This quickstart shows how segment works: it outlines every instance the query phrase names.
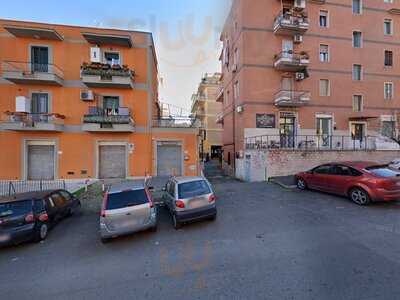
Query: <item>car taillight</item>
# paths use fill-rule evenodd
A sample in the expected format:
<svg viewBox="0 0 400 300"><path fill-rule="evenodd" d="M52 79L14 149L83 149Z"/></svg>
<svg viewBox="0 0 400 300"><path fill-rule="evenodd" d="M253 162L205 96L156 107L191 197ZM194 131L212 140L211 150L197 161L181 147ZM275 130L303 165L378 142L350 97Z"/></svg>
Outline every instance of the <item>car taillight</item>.
<svg viewBox="0 0 400 300"><path fill-rule="evenodd" d="M33 223L35 219L33 213L30 213L26 215L25 218L25 222L28 223Z"/></svg>
<svg viewBox="0 0 400 300"><path fill-rule="evenodd" d="M49 220L48 214L47 213L44 213L40 214L38 219L42 222L45 222Z"/></svg>
<svg viewBox="0 0 400 300"><path fill-rule="evenodd" d="M175 201L175 206L178 208L185 208L185 205L183 201L182 200L179 200Z"/></svg>
<svg viewBox="0 0 400 300"><path fill-rule="evenodd" d="M211 203L215 202L216 200L216 196L212 194L212 195L209 196L208 202Z"/></svg>

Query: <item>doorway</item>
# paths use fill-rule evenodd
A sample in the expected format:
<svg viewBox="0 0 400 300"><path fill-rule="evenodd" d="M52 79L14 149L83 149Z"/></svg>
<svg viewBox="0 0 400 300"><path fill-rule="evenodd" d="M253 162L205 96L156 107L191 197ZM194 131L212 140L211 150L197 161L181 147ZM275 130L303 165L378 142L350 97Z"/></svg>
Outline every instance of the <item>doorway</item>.
<svg viewBox="0 0 400 300"><path fill-rule="evenodd" d="M49 71L49 49L46 47L37 46L33 46L32 48L31 46L31 71L34 72L41 72L48 73Z"/></svg>
<svg viewBox="0 0 400 300"><path fill-rule="evenodd" d="M295 135L296 117L294 113L290 113L282 112L284 113L280 113L280 118L279 122L280 130L280 143L282 148L294 148L295 146Z"/></svg>
<svg viewBox="0 0 400 300"><path fill-rule="evenodd" d="M317 131L319 146L324 148L331 147L332 143L332 126L333 122L332 121L332 117L328 116L326 117L317 117Z"/></svg>
<svg viewBox="0 0 400 300"><path fill-rule="evenodd" d="M362 142L364 139L366 135L366 123L351 123L351 133L352 139L358 141Z"/></svg>
<svg viewBox="0 0 400 300"><path fill-rule="evenodd" d="M282 43L282 57L287 58L292 58L293 56L293 41L291 40L283 40Z"/></svg>

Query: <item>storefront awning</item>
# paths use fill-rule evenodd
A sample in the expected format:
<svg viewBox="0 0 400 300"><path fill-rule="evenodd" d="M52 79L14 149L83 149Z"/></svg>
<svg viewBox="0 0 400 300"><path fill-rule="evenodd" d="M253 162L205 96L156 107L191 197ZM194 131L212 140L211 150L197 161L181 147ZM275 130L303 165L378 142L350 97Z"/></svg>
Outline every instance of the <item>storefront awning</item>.
<svg viewBox="0 0 400 300"><path fill-rule="evenodd" d="M26 38L44 39L47 40L56 40L61 41L64 39L63 38L56 30L48 28L31 27L27 27L10 25L5 25L4 28L6 30L13 35L17 37Z"/></svg>

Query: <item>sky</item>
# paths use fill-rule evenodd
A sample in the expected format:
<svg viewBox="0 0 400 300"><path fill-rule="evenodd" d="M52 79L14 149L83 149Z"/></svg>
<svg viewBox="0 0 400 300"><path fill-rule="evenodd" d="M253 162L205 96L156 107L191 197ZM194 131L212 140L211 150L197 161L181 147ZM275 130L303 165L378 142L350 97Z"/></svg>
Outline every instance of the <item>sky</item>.
<svg viewBox="0 0 400 300"><path fill-rule="evenodd" d="M110 1L76 0L63 1L47 0L32 1L28 0L3 1L0 10L0 18L86 26L114 28L149 31L153 33L155 41L159 65L160 87L160 101L190 110L191 96L195 91L204 73L212 73L220 71L219 55L221 50L219 39L223 24L228 13L231 0L114 0Z"/></svg>

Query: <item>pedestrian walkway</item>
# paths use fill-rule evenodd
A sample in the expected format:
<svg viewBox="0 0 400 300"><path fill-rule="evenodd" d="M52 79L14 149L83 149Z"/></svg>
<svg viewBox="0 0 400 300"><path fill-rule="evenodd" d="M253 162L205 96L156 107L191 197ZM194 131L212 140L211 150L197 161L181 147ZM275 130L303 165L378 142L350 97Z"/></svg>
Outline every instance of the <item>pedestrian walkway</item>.
<svg viewBox="0 0 400 300"><path fill-rule="evenodd" d="M219 160L210 160L210 161L205 163L204 174L206 178L210 179L217 178L221 178L226 177L224 174Z"/></svg>

